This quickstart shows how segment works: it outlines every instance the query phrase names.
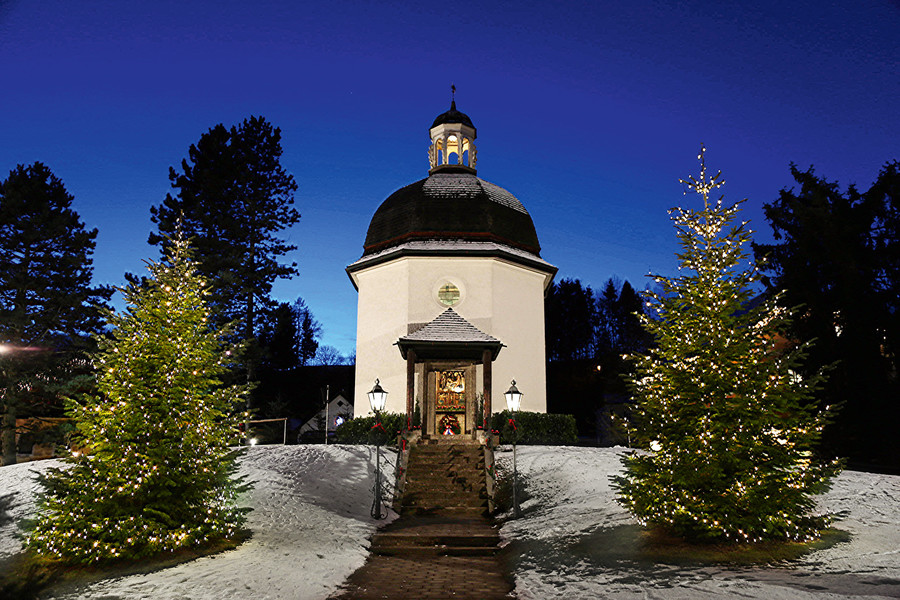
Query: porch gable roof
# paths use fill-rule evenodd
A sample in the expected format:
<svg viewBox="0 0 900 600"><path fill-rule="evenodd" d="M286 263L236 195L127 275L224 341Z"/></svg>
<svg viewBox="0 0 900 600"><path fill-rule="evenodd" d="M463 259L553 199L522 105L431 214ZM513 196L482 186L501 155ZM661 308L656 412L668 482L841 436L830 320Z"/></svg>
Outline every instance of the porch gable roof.
<svg viewBox="0 0 900 600"><path fill-rule="evenodd" d="M490 350L494 361L503 345L501 341L488 334L481 331L463 318L451 308L447 308L444 312L418 330L401 337L396 342L404 359L406 359L408 350L413 349L419 358L480 358L483 350Z"/></svg>

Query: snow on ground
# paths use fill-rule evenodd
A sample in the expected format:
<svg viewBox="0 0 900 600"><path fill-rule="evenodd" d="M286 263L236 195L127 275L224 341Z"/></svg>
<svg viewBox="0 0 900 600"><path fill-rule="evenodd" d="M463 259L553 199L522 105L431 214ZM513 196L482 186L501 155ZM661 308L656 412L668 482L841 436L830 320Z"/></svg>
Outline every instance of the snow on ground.
<svg viewBox="0 0 900 600"><path fill-rule="evenodd" d="M147 574L136 575L98 582L80 590L69 590L61 595L47 594L47 598L122 600L152 599L156 600L297 599L324 599L365 562L370 538L379 523L369 517L373 495L375 455L373 446L346 446L254 446L241 460L240 472L256 484L243 503L252 508L247 522L252 538L234 550ZM58 461L36 462L0 468L0 495L15 492L13 516L19 518L33 510L33 485L30 470L47 468ZM12 537L14 526L8 525L0 529L0 553L14 553L20 546ZM396 453L388 453L385 468L387 481L392 481Z"/></svg>
<svg viewBox="0 0 900 600"><path fill-rule="evenodd" d="M516 594L520 600L586 599L591 598L669 600L743 598L766 600L900 597L900 477L847 472L838 477L832 490L821 498L822 510L842 514L837 526L850 534L850 539L784 566L741 569L716 565L650 563L637 557L638 526L615 502L608 476L620 472L619 448L520 447L517 461L529 498L522 503L524 517L506 521L501 530L516 578ZM249 598L280 600L323 600L365 561L370 538L379 523L370 518L375 451L367 446L266 446L253 448L242 460L241 471L257 483L244 502L253 508L248 523L254 537L235 550L150 573L102 581L78 590L48 593L45 598L111 600L211 600ZM20 550L15 523L3 523L3 498L11 495L11 506L4 511L15 520L32 514L35 485L31 472L58 464L56 460L0 468L0 560ZM499 468L511 468L511 451L497 453ZM387 469L392 471L393 453Z"/></svg>
<svg viewBox="0 0 900 600"><path fill-rule="evenodd" d="M500 531L515 571L517 596L521 600L544 600L582 598L651 599L757 598L766 600L900 597L900 477L846 471L836 478L833 488L819 499L822 510L841 516L835 526L851 535L849 540L825 549L815 551L796 561L774 567L738 568L707 564L653 564L639 556L638 526L614 500L615 493L608 476L621 473L619 457L625 448L529 447L518 448L517 466L529 496L522 504L523 518L507 520ZM498 467L512 471L512 452L497 452Z"/></svg>

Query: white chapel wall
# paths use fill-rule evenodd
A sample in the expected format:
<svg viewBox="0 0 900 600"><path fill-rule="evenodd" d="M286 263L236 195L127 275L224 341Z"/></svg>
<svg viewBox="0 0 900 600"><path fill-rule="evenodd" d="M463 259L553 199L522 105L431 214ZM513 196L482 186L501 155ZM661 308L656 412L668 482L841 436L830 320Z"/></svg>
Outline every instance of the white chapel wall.
<svg viewBox="0 0 900 600"><path fill-rule="evenodd" d="M405 257L355 273L359 293L357 335L356 395L355 412L357 416L371 413L366 395L378 377L389 394L386 411L405 413L406 391L406 365L395 343L399 337L408 334L408 323L428 323L447 308L439 302L436 290L448 281L460 288L460 301L452 308L475 327L497 338L505 344L493 366L492 399L495 412L505 409L504 393L513 377L524 394L522 410L542 412L546 411L546 383L543 303L546 274L495 258L485 257ZM478 368L478 385L481 390L482 371Z"/></svg>
<svg viewBox="0 0 900 600"><path fill-rule="evenodd" d="M394 343L407 332L408 298L408 265L404 260L387 263L363 270L354 274L358 288L357 343L354 416L360 416L372 413L366 393L372 389L376 378L380 379L382 387L388 392L386 411L405 413L406 365Z"/></svg>

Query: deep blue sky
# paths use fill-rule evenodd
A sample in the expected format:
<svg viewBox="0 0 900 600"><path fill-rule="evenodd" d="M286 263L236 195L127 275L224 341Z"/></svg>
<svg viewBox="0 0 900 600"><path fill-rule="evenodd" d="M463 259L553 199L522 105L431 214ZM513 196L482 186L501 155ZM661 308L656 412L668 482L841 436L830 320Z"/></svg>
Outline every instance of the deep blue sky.
<svg viewBox="0 0 900 600"><path fill-rule="evenodd" d="M283 164L299 182L296 204L303 218L289 233L301 275L276 285L276 296L287 301L302 295L325 328L324 342L351 353L355 343L356 294L343 268L359 257L371 213L392 191L427 175L428 127L435 116L448 108L450 83L456 83L458 108L470 115L478 129L479 176L512 191L532 213L546 259L560 268L560 277L577 277L598 288L613 274L643 288L647 271L670 273L675 268L675 237L665 209L686 202L677 179L697 172L696 153L704 141L710 169L724 171L726 199L748 198L747 213L762 240L771 236L760 207L791 183L790 161L841 183L868 187L885 161L900 158L900 4L886 0L722 2L680 1L438 2L247 0L19 0L0 0L0 171L3 177L17 164L43 161L64 181L86 226L100 230L95 258L95 280L120 286L126 271L141 272L143 259L158 254L145 242L151 227L148 208L165 198L169 165L178 165L201 134L217 123L234 124L251 115L262 115L283 130Z"/></svg>

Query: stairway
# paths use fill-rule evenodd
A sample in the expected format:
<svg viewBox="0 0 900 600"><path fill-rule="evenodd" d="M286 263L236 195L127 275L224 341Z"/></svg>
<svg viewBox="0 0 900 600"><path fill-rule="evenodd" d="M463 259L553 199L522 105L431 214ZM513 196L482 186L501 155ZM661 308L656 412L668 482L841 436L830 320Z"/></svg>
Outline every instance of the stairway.
<svg viewBox="0 0 900 600"><path fill-rule="evenodd" d="M444 556L467 557L492 556L498 552L499 536L497 530L482 516L470 518L455 516L415 515L404 515L399 519L386 526L373 537L371 552L381 556L423 557L435 557Z"/></svg>
<svg viewBox="0 0 900 600"><path fill-rule="evenodd" d="M484 447L477 443L439 438L432 440L422 440L411 448L407 464L405 487L396 507L401 514L401 518L380 530L373 540L372 551L378 555L401 556L490 556L496 553L499 540L497 530L486 517L489 509L485 471Z"/></svg>
<svg viewBox="0 0 900 600"><path fill-rule="evenodd" d="M415 598L421 600L444 600L448 598L477 598L481 600L510 600L514 584L505 560L498 548L499 540L498 528L489 518L488 488L485 471L485 449L480 443L455 436L451 438L423 439L411 447L407 460L403 493L394 504L401 517L377 531L372 541L371 554L364 566L352 575L332 600L382 600L386 598Z"/></svg>
<svg viewBox="0 0 900 600"><path fill-rule="evenodd" d="M478 443L450 443L440 440L424 440L411 448L407 465L406 480L398 512L405 514L420 514L466 516L478 516L487 514L489 506L485 470L484 448Z"/></svg>

